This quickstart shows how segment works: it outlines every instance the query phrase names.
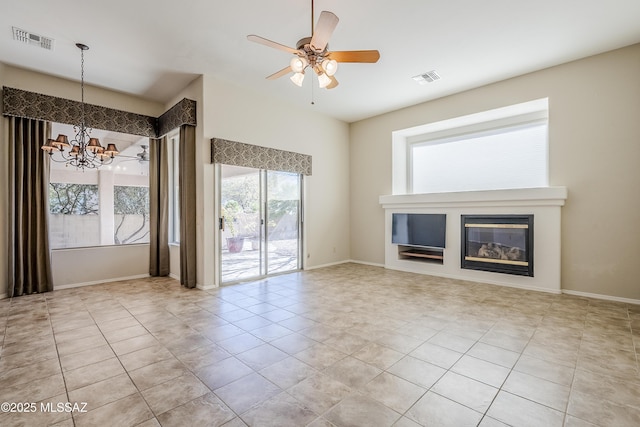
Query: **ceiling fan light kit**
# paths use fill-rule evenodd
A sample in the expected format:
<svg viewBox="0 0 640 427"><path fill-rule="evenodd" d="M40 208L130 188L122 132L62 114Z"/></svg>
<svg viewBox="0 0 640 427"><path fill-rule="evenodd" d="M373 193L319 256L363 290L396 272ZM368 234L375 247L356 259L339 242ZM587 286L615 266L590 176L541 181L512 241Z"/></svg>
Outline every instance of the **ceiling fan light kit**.
<svg viewBox="0 0 640 427"><path fill-rule="evenodd" d="M312 36L299 40L295 49L256 35L248 35L247 40L284 51L294 55L288 66L266 78L270 80L276 79L291 72L295 73L289 78L293 83L301 87L305 76L305 71L308 67L313 70L317 76L320 88L333 89L339 84L334 76L338 68L338 62L367 63L376 63L379 59L380 55L377 50L343 51L328 51L328 42L339 21L336 15L328 11L322 11L318 20L315 31L313 25L314 9L312 0L311 5L312 27Z"/></svg>

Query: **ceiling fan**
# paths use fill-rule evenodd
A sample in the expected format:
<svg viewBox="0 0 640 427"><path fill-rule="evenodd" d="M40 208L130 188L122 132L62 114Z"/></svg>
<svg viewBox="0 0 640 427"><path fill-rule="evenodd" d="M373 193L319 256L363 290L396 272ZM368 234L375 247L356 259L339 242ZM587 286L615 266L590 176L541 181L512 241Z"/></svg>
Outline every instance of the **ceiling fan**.
<svg viewBox="0 0 640 427"><path fill-rule="evenodd" d="M328 42L340 19L330 11L322 11L314 31L314 1L311 0L311 30L312 36L303 38L298 41L295 49L256 35L248 35L247 40L285 51L294 55L288 66L265 78L271 80L276 79L292 72L294 73L290 78L295 85L302 86L306 69L308 68L314 71L318 77L319 87L330 89L337 87L338 82L334 76L339 62L364 63L376 63L380 57L378 50L332 51L328 51Z"/></svg>
<svg viewBox="0 0 640 427"><path fill-rule="evenodd" d="M127 160L123 160L126 161L137 160L139 163L148 162L149 158L148 145L140 145L140 148L142 148L142 151L138 153L134 156L130 156L122 155L119 157L124 157L129 159Z"/></svg>

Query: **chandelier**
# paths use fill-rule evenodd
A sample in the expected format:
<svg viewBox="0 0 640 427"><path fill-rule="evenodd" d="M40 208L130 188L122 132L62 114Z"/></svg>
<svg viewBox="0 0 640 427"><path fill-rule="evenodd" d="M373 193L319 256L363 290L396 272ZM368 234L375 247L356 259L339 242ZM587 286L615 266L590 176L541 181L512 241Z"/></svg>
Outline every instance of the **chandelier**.
<svg viewBox="0 0 640 427"><path fill-rule="evenodd" d="M41 148L49 154L51 160L71 166L80 169L96 169L103 165L107 165L113 162L114 157L119 153L114 143L108 143L106 149L101 145L99 139L90 137L91 129L87 128L85 121L84 80L84 51L89 49L89 47L80 43L75 44L81 51L81 120L80 124L74 126L75 138L69 142L67 135L59 134L56 139L49 139ZM60 160L53 156L55 151L60 154Z"/></svg>

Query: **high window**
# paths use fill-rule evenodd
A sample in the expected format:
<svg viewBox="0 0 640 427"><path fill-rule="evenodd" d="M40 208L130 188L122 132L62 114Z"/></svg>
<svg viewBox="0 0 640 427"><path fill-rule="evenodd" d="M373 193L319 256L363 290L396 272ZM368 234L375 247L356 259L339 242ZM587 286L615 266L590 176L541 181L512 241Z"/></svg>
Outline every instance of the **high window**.
<svg viewBox="0 0 640 427"><path fill-rule="evenodd" d="M548 187L548 102L544 99L435 123L394 133L394 194L470 191L541 187Z"/></svg>
<svg viewBox="0 0 640 427"><path fill-rule="evenodd" d="M98 137L102 143L115 142L121 151L112 164L93 170L80 171L61 163L51 162L49 196L49 229L51 249L110 245L149 243L149 204L148 181L148 162L136 155L143 151L142 145L148 145L148 139L135 136L97 130L92 130L92 136ZM73 135L73 128L65 125L53 124L52 133L55 137L58 133Z"/></svg>

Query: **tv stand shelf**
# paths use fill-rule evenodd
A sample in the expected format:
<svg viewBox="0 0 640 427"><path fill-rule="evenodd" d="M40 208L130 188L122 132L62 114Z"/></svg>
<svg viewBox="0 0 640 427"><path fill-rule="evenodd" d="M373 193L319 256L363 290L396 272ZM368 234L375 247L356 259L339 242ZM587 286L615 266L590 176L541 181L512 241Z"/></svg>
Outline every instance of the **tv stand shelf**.
<svg viewBox="0 0 640 427"><path fill-rule="evenodd" d="M425 249L412 247L399 246L398 251L399 259L405 259L414 261L429 262L443 264L444 258L444 250L440 249L424 248Z"/></svg>

